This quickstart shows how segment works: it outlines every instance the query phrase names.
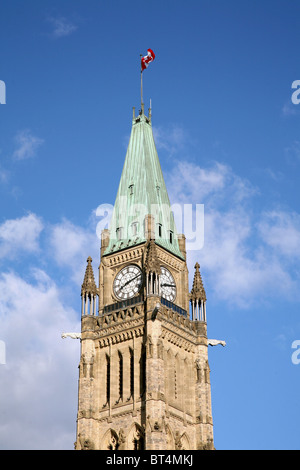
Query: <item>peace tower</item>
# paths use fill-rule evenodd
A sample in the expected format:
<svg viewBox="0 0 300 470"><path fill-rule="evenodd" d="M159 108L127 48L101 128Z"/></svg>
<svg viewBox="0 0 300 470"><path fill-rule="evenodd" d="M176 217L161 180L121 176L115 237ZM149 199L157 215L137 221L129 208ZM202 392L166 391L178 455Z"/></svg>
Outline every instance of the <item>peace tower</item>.
<svg viewBox="0 0 300 470"><path fill-rule="evenodd" d="M152 133L151 108L146 116L143 104L137 117L133 108L132 130L114 207L110 228L102 231L98 286L95 280L91 258L87 258L87 266L81 291L82 305L81 330L81 357L79 366L78 405L76 449L127 450L171 450L214 449L213 429L206 315L206 296L200 272L200 265L196 263L192 289L189 291L185 236L177 233L171 208Z"/></svg>

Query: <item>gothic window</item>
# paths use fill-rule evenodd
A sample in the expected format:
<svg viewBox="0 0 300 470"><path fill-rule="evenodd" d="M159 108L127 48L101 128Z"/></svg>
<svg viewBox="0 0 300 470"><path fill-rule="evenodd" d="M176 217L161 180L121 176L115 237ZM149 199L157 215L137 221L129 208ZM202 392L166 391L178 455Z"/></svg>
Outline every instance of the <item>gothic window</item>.
<svg viewBox="0 0 300 470"><path fill-rule="evenodd" d="M118 440L118 436L116 432L114 430L110 429L107 432L104 437L102 446L103 450L118 450L119 446Z"/></svg>
<svg viewBox="0 0 300 470"><path fill-rule="evenodd" d="M189 440L185 432L181 437L181 449L179 450L188 450L190 449L190 445Z"/></svg>
<svg viewBox="0 0 300 470"><path fill-rule="evenodd" d="M129 194L132 195L133 195L134 184L131 184L129 187Z"/></svg>
<svg viewBox="0 0 300 470"><path fill-rule="evenodd" d="M145 446L144 445L144 433L142 429L139 425L135 423L129 432L127 442L128 440L128 450L144 450Z"/></svg>
<svg viewBox="0 0 300 470"><path fill-rule="evenodd" d="M144 441L143 437L138 437L140 438L134 438L133 441L133 450L143 450L144 448Z"/></svg>
<svg viewBox="0 0 300 470"><path fill-rule="evenodd" d="M169 450L174 450L175 448L175 444L173 434L169 426L169 425L166 426L167 448Z"/></svg>
<svg viewBox="0 0 300 470"><path fill-rule="evenodd" d="M110 400L110 358L107 354L106 356L106 403L109 404Z"/></svg>

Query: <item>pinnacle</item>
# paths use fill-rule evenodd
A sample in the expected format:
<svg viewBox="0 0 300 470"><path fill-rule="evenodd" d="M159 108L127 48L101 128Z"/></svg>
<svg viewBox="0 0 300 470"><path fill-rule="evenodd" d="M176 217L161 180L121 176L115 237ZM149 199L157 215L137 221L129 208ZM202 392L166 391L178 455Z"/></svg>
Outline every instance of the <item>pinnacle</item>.
<svg viewBox="0 0 300 470"><path fill-rule="evenodd" d="M81 293L96 294L97 294L97 289L94 276L92 265L92 258L89 256L87 259L87 265L83 282L81 290Z"/></svg>
<svg viewBox="0 0 300 470"><path fill-rule="evenodd" d="M200 266L198 262L196 262L195 267L195 272L192 289L190 295L191 293L191 299L194 300L201 300L206 301L206 295L201 276L200 271Z"/></svg>

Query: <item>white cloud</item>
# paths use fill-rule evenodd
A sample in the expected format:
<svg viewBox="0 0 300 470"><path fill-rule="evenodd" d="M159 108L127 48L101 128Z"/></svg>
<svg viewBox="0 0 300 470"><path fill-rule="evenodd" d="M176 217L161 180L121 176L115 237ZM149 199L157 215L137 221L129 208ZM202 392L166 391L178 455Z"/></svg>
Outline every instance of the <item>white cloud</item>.
<svg viewBox="0 0 300 470"><path fill-rule="evenodd" d="M8 261L9 271L0 273L0 340L5 342L6 350L6 365L0 365L0 413L1 417L0 430L0 449L72 449L76 436L76 427L78 368L80 349L80 341L60 338L63 332L80 332L80 288L75 301L75 310L69 306L73 300L73 289L70 284L70 278L78 284L82 283L87 255L99 255L99 240L95 232L76 226L66 219L55 225L47 224L34 214L29 214L23 217L4 221L0 227L0 255L3 261ZM18 265L19 273L14 272L14 266L9 264L9 260L16 257L20 252L38 256L26 258L26 264ZM57 264L62 270L63 274L58 283L52 279L58 278Z"/></svg>
<svg viewBox="0 0 300 470"><path fill-rule="evenodd" d="M63 332L80 332L80 289L78 289L78 310L70 307L73 297L69 281L70 277L80 284L83 279L87 255L98 253L99 240L96 235L65 220L55 226L45 224L34 213L20 218L7 220L0 225L0 253L2 261L16 257L21 252L38 254L39 258L30 256L28 263L19 266L19 273L14 272L12 264L9 271L0 274L0 340L5 342L6 350L6 365L0 365L0 413L1 417L0 430L0 449L72 449L76 436L76 425L78 366L80 351L80 341L60 338ZM57 263L64 273L71 271L59 284L52 279L58 278ZM47 235L41 238L42 230ZM49 272L53 273L51 279Z"/></svg>
<svg viewBox="0 0 300 470"><path fill-rule="evenodd" d="M225 300L230 304L237 304L244 307L252 307L259 298L265 300L279 293L285 298L289 297L297 288L289 269L281 263L280 257L276 251L270 251L264 244L262 239L258 238L253 217L243 210L225 212L208 210L205 217L205 243L202 251L189 253L191 259L200 258L200 262L208 279L210 289L214 291L216 298Z"/></svg>
<svg viewBox="0 0 300 470"><path fill-rule="evenodd" d="M157 149L163 149L167 151L171 155L179 151L187 141L188 137L184 129L178 125L172 125L167 129L159 127L153 127L153 133L155 142Z"/></svg>
<svg viewBox="0 0 300 470"><path fill-rule="evenodd" d="M98 263L100 243L96 233L73 224L69 221L65 219L60 223L55 225L50 228L49 235L50 246L51 252L57 264L70 269L72 278L77 284L81 284L83 280L83 276L85 269L87 256L91 256ZM94 267L94 271L96 275L95 268L96 264Z"/></svg>
<svg viewBox="0 0 300 470"><path fill-rule="evenodd" d="M34 214L29 214L20 218L7 220L0 225L0 258L6 257L13 260L20 252L37 252L39 248L39 237L43 229L43 223L41 219Z"/></svg>
<svg viewBox="0 0 300 470"><path fill-rule="evenodd" d="M77 26L65 18L63 17L59 17L55 18L49 18L48 21L52 23L53 27L53 29L52 33L53 37L58 38L68 36L77 30Z"/></svg>
<svg viewBox="0 0 300 470"><path fill-rule="evenodd" d="M192 163L185 161L178 161L171 172L168 176L168 185L170 188L170 195L173 202L185 202L204 203L209 196L210 205L228 204L227 210L230 210L230 206L241 202L258 192L257 188L253 187L246 179L243 179L237 175L227 166L218 162L214 162L210 168L204 168ZM226 193L226 200L223 198Z"/></svg>
<svg viewBox="0 0 300 470"><path fill-rule="evenodd" d="M291 260L300 258L300 214L293 212L285 212L282 210L274 210L269 212L264 213L262 219L258 225L262 239L278 253L290 258Z"/></svg>
<svg viewBox="0 0 300 470"><path fill-rule="evenodd" d="M38 149L44 142L44 140L37 137L32 134L30 130L22 130L15 136L16 148L11 157L15 160L22 160L34 157L36 154Z"/></svg>
<svg viewBox="0 0 300 470"><path fill-rule="evenodd" d="M299 291L299 281L294 277L291 263L282 263L282 254L290 256L299 252L299 214L292 214L288 211L279 213L272 212L267 215L256 209L256 198L259 194L258 190L248 181L239 177L227 166L216 162L208 169L186 162L179 162L166 178L168 185L171 202L204 204L204 246L200 251L188 251L188 263L192 281L194 262L199 261L209 288L217 299L245 307L252 307L258 298L266 300L279 293L286 299Z"/></svg>
<svg viewBox="0 0 300 470"><path fill-rule="evenodd" d="M0 323L1 339L6 344L6 365L0 365L0 412L1 416L0 433L1 449L72 449L75 438L76 422L78 365L79 357L79 342L62 340L61 333L65 331L80 331L79 316L60 299L64 298L56 285L44 271L37 270L29 283L13 272L0 275Z"/></svg>

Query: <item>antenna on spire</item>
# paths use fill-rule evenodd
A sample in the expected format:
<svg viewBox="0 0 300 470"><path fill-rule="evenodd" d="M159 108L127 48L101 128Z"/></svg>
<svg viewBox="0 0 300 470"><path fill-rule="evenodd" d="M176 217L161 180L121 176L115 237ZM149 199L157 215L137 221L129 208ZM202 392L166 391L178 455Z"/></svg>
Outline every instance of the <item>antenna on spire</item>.
<svg viewBox="0 0 300 470"><path fill-rule="evenodd" d="M151 98L150 100L150 106L148 112L149 121L151 122L152 112L152 107Z"/></svg>

